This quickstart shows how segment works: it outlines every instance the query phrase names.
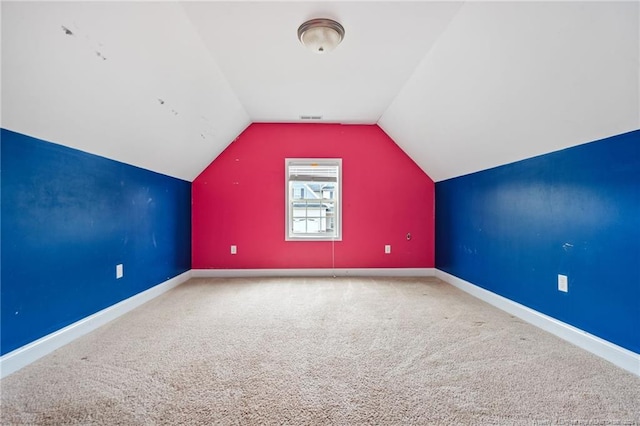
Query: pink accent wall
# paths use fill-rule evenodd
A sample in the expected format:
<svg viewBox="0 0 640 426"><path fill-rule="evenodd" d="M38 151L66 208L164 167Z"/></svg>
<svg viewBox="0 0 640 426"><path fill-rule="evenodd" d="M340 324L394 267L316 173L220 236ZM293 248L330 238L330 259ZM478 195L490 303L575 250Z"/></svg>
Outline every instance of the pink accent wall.
<svg viewBox="0 0 640 426"><path fill-rule="evenodd" d="M434 267L434 182L376 125L300 124L252 124L193 181L192 269L356 268L421 268ZM342 203L343 241L285 241L285 158L343 158ZM392 244L392 254L384 254L384 244ZM237 245L237 255L230 254L230 245ZM410 242L405 237L409 231L412 236Z"/></svg>

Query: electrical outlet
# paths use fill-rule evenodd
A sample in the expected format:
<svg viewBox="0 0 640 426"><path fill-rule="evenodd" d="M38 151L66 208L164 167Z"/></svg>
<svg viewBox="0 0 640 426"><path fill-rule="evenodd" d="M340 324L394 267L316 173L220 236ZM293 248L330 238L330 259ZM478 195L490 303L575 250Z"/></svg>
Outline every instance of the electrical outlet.
<svg viewBox="0 0 640 426"><path fill-rule="evenodd" d="M568 292L568 277L565 275L560 275L559 273L558 278L558 290L562 292Z"/></svg>
<svg viewBox="0 0 640 426"><path fill-rule="evenodd" d="M233 255L237 254L237 246L235 245L231 245L230 251Z"/></svg>
<svg viewBox="0 0 640 426"><path fill-rule="evenodd" d="M119 279L123 277L123 264L117 264L116 267L116 278Z"/></svg>
<svg viewBox="0 0 640 426"><path fill-rule="evenodd" d="M390 254L391 252L391 245L385 245L385 254Z"/></svg>

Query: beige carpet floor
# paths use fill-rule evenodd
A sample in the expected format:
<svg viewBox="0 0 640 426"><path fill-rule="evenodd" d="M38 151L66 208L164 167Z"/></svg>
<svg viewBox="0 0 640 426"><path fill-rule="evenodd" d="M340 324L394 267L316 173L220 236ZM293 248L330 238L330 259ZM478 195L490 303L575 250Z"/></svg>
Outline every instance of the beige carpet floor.
<svg viewBox="0 0 640 426"><path fill-rule="evenodd" d="M290 424L295 425L423 424L576 425L640 424L640 378L484 303L434 278L286 278L282 279L194 279L1 380L1 424L210 425Z"/></svg>

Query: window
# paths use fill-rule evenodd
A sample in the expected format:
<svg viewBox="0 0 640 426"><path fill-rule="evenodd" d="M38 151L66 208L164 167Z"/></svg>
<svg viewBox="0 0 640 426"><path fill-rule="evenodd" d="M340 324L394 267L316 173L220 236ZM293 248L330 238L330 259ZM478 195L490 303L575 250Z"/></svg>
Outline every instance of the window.
<svg viewBox="0 0 640 426"><path fill-rule="evenodd" d="M286 159L286 231L285 240L341 240L341 159Z"/></svg>

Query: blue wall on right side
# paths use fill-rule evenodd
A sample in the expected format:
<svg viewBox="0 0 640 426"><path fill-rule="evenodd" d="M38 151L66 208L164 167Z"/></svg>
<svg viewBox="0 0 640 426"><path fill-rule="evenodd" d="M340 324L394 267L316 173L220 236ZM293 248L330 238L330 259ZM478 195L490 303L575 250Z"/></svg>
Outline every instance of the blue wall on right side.
<svg viewBox="0 0 640 426"><path fill-rule="evenodd" d="M475 173L436 183L436 267L446 272L637 353L640 353L640 130L620 135ZM568 275L569 293L564 293L557 290L557 274Z"/></svg>

